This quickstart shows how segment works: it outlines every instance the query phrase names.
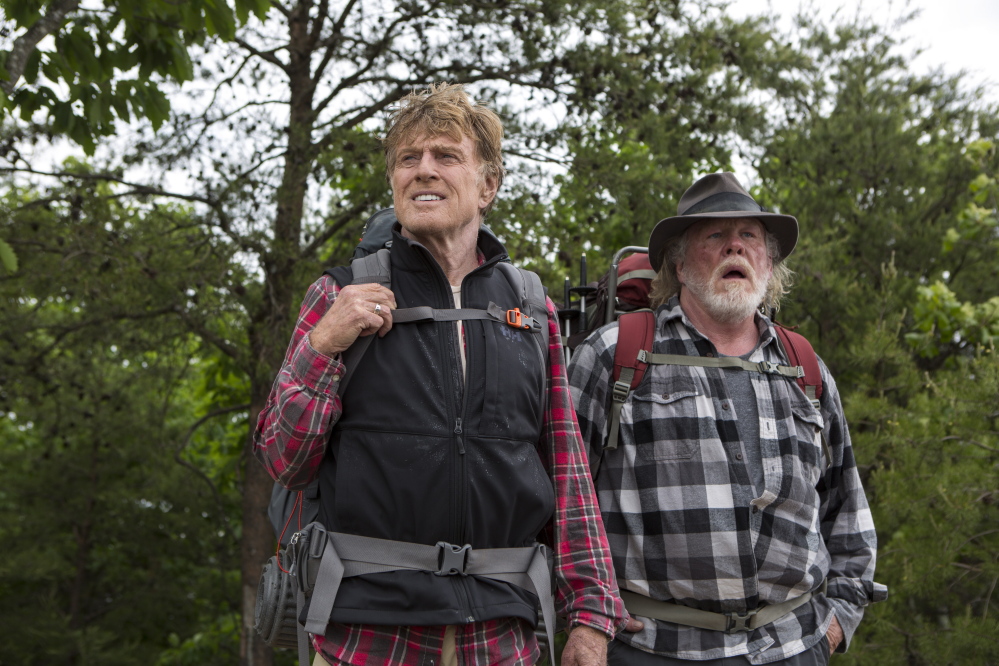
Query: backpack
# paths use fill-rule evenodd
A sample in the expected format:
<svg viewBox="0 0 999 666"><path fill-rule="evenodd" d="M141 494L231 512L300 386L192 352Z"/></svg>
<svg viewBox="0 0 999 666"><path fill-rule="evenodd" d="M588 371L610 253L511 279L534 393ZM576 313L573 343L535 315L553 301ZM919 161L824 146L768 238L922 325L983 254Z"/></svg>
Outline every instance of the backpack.
<svg viewBox="0 0 999 666"><path fill-rule="evenodd" d="M582 330L568 336L566 346L573 351L590 333L623 313L649 308L649 297L651 281L655 276L646 252L635 252L622 260L614 259L610 268L596 284L592 305L587 305L586 325Z"/></svg>
<svg viewBox="0 0 999 666"><path fill-rule="evenodd" d="M648 260L647 248L629 246L616 253L610 268L600 280L596 289L595 310L589 330L569 337L566 345L573 349L594 330L617 319L619 327L613 367L609 430L605 449L617 449L621 409L631 392L640 384L649 365L664 363L731 367L783 375L794 379L813 405L817 407L822 394L822 380L817 357L812 346L805 337L779 324L775 324L778 339L792 365L784 366L772 363L760 364L725 357L707 358L654 354L655 313L650 309L649 297L651 281L655 274ZM627 259L619 259L624 252L633 252Z"/></svg>

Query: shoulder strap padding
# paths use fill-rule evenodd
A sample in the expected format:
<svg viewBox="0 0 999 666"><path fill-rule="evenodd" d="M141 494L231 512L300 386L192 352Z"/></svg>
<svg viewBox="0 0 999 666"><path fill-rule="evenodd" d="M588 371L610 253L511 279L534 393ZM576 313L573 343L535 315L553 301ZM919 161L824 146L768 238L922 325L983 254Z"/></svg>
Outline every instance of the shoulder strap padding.
<svg viewBox="0 0 999 666"><path fill-rule="evenodd" d="M629 384L632 391L640 383L647 368L647 363L641 362L638 358L639 351L644 350L651 351L654 339L655 321L654 312L647 310L622 314L619 319L618 339L615 349L615 356L613 374L613 381L619 381L623 368L634 368L634 374Z"/></svg>
<svg viewBox="0 0 999 666"><path fill-rule="evenodd" d="M775 325L776 332L789 359L790 364L800 366L804 369L804 376L797 379L797 383L809 399L817 401L821 398L823 389L820 369L816 353L808 340L803 336L780 325Z"/></svg>
<svg viewBox="0 0 999 666"><path fill-rule="evenodd" d="M349 267L344 266L326 270L324 273L331 276L341 287L350 284L376 283L391 289L391 273L390 250L383 248L373 253L353 259ZM375 337L374 335L359 337L341 356L345 368L343 376L337 386L337 392L341 397L360 360Z"/></svg>
<svg viewBox="0 0 999 666"><path fill-rule="evenodd" d="M655 313L649 310L641 310L620 315L618 322L618 338L615 348L610 416L606 449L617 449L621 410L628 396L641 382L649 365L638 357L641 351L651 352L653 346L655 329Z"/></svg>
<svg viewBox="0 0 999 666"><path fill-rule="evenodd" d="M548 358L547 350L548 344L548 310L546 302L546 292L538 275L531 271L516 267L506 261L502 261L497 264L497 269L503 273L515 291L520 294L522 312L535 320L539 324L533 330L539 345L546 359Z"/></svg>

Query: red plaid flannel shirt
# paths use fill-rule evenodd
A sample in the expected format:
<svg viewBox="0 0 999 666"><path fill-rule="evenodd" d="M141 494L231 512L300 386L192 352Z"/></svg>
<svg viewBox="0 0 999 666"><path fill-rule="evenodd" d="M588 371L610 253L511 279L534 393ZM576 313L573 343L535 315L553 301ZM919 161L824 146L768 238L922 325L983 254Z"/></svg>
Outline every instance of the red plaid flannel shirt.
<svg viewBox="0 0 999 666"><path fill-rule="evenodd" d="M548 528L555 544L556 612L567 619L569 626L588 625L610 636L624 627L627 616L618 593L609 550L570 396L555 307L549 298L550 400L543 427L541 457L554 485L557 500L555 514ZM312 349L307 335L333 303L340 289L330 277L324 275L308 289L283 365L274 382L268 401L260 414L254 439L255 453L275 480L290 488L303 488L317 475L329 434L340 415L341 405L335 386L345 367L339 359L325 356ZM391 627L329 623L325 637L316 637L315 646L329 662L373 666L413 666L439 663L445 626L409 626ZM533 664L540 656L533 628L519 619L509 618L456 626L456 648L460 664L521 665Z"/></svg>

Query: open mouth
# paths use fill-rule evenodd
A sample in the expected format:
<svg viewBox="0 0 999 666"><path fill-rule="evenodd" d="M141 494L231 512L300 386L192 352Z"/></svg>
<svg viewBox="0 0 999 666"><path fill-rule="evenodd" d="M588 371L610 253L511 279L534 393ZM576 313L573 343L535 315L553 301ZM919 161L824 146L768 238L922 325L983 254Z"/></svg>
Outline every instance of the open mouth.
<svg viewBox="0 0 999 666"><path fill-rule="evenodd" d="M414 201L439 201L444 200L443 196L435 194L420 194L414 197Z"/></svg>
<svg viewBox="0 0 999 666"><path fill-rule="evenodd" d="M747 276L743 270L738 268L733 268L733 269L726 271L722 276L723 279L745 279Z"/></svg>

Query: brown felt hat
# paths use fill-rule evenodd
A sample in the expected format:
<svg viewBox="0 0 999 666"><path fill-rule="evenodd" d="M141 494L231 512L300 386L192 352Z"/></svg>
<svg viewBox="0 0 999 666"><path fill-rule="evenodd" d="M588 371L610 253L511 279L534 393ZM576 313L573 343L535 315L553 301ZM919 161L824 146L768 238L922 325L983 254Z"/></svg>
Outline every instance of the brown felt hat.
<svg viewBox="0 0 999 666"><path fill-rule="evenodd" d="M702 220L722 218L756 218L777 238L779 250L777 260L785 259L793 250L798 239L798 222L794 216L770 213L747 193L732 173L725 172L707 175L699 179L685 191L678 204L677 216L666 218L657 223L650 236L648 245L650 262L654 270L659 271L662 264L664 247L670 239L681 234L694 224Z"/></svg>

